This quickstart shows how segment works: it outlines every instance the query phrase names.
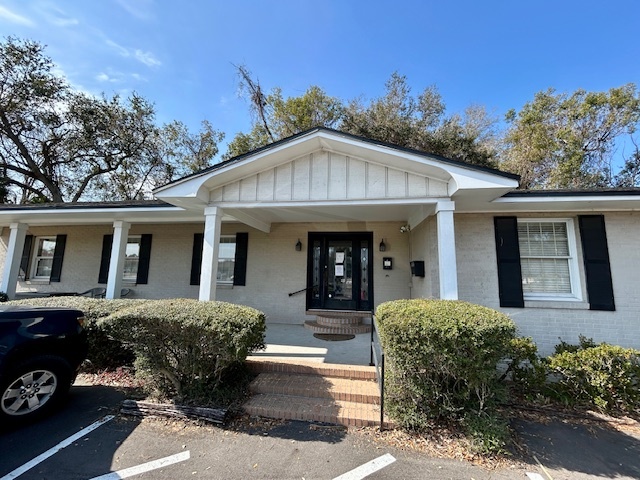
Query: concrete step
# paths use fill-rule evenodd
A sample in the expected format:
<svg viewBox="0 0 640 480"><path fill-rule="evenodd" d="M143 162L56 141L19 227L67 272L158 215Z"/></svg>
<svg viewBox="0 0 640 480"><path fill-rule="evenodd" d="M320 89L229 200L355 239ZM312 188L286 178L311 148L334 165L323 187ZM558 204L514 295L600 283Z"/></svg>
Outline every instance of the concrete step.
<svg viewBox="0 0 640 480"><path fill-rule="evenodd" d="M296 374L319 375L327 377L332 377L361 380L376 380L376 371L374 366L354 365L335 364L315 362L307 362L299 360L285 360L283 359L275 360L267 358L261 359L253 358L246 361L247 364L251 371L256 374L267 372L278 372Z"/></svg>
<svg viewBox="0 0 640 480"><path fill-rule="evenodd" d="M304 326L315 333L328 334L341 334L354 335L371 332L371 324L341 324L323 325L314 320L315 321L305 321Z"/></svg>
<svg viewBox="0 0 640 480"><path fill-rule="evenodd" d="M258 394L274 394L306 397L329 398L342 401L375 404L380 404L380 394L377 382L369 380L359 380L313 375L278 373L262 373L251 382L250 387L251 392Z"/></svg>
<svg viewBox="0 0 640 480"><path fill-rule="evenodd" d="M255 394L244 406L245 412L251 415L282 419L310 421L314 421L349 426L374 426L379 425L380 417L380 410L378 405L359 403L315 397L302 397L274 394Z"/></svg>

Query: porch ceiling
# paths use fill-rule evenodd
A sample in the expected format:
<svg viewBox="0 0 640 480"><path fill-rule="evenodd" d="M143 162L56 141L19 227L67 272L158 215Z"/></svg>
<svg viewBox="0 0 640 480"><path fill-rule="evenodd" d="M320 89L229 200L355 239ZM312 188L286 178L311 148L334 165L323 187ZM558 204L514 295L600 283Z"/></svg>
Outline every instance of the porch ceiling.
<svg viewBox="0 0 640 480"><path fill-rule="evenodd" d="M371 222L394 221L411 223L412 219L420 219L416 223L435 212L435 203L430 205L418 204L414 205L404 204L390 204L349 205L279 206L257 206L237 208L224 208L224 219L231 217L245 223L250 223L250 217L265 224L280 223L347 222Z"/></svg>

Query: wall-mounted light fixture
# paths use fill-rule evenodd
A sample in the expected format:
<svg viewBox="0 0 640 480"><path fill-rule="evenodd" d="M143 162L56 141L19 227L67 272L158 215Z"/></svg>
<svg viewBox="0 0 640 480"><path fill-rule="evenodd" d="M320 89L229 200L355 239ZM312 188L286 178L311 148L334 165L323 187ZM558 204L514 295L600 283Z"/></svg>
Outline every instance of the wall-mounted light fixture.
<svg viewBox="0 0 640 480"><path fill-rule="evenodd" d="M298 240L295 246L295 250L297 251L301 251L302 249L302 244L300 240L298 238Z"/></svg>
<svg viewBox="0 0 640 480"><path fill-rule="evenodd" d="M383 239L382 239L379 245L379 251L382 252L386 251L386 244L385 244Z"/></svg>

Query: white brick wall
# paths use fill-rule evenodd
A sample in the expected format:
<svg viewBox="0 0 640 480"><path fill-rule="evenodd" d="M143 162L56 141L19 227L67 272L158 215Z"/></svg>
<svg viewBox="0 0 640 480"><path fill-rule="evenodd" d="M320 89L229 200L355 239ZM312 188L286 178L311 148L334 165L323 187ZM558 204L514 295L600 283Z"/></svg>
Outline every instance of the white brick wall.
<svg viewBox="0 0 640 480"><path fill-rule="evenodd" d="M605 221L611 266L616 307L616 312L590 311L586 302L574 306L563 302L539 303L543 308L535 308L534 302L527 302L524 309L507 308L501 309L499 304L493 215L464 214L456 215L457 261L460 299L502 310L514 319L522 335L533 337L543 355L552 353L554 345L559 344L559 338L570 343L577 343L579 334L591 337L598 342L602 341L640 349L640 289L637 278L640 261L640 213L636 212L605 213ZM581 282L583 297L587 299L579 234L576 220L575 224ZM578 218L574 212L553 214L523 214L518 217Z"/></svg>
<svg viewBox="0 0 640 480"><path fill-rule="evenodd" d="M222 234L249 232L247 286L218 288L218 300L249 305L265 311L270 322L301 323L305 320L305 294L287 295L306 286L307 232L374 232L374 304L401 298L434 298L438 296L437 232L435 219L430 217L408 233L399 233L403 222L387 223L379 222L273 224L269 235L240 224L223 224ZM522 335L533 336L543 354L549 354L560 339L575 343L580 334L602 341L640 349L640 288L637 281L640 264L640 212L605 213L616 306L616 312L589 311L586 304L548 303L528 304L524 309L502 309L514 319ZM203 224L151 225L134 225L130 229L131 235L147 233L153 235L148 285L132 285L133 297L144 298L198 297L198 286L189 285L193 233L203 232ZM500 309L499 304L493 217L489 214L456 214L455 219L459 299ZM27 233L37 236L67 233L68 236L60 283L19 282L18 291L81 291L97 286L103 235L113 231L110 225L89 226L31 227ZM0 240L0 276L3 270L10 229L4 227ZM425 260L425 278L411 277L409 260ZM382 270L382 257L393 257L393 270ZM559 218L576 217L574 212L546 215ZM586 299L583 264L580 260L581 285ZM385 252L379 252L378 245L383 237L387 248ZM298 238L303 244L302 252L294 251ZM577 244L580 251L579 235L576 231Z"/></svg>

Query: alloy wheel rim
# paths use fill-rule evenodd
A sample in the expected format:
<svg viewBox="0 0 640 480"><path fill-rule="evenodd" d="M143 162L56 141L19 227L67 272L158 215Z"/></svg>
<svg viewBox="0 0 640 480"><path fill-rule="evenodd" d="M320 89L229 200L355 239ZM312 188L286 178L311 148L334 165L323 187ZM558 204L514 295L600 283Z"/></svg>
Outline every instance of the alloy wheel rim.
<svg viewBox="0 0 640 480"><path fill-rule="evenodd" d="M1 404L2 411L7 414L13 416L25 415L33 412L37 410L47 403L55 392L58 384L56 375L52 372L47 370L34 370L24 374L8 386L3 393Z"/></svg>

